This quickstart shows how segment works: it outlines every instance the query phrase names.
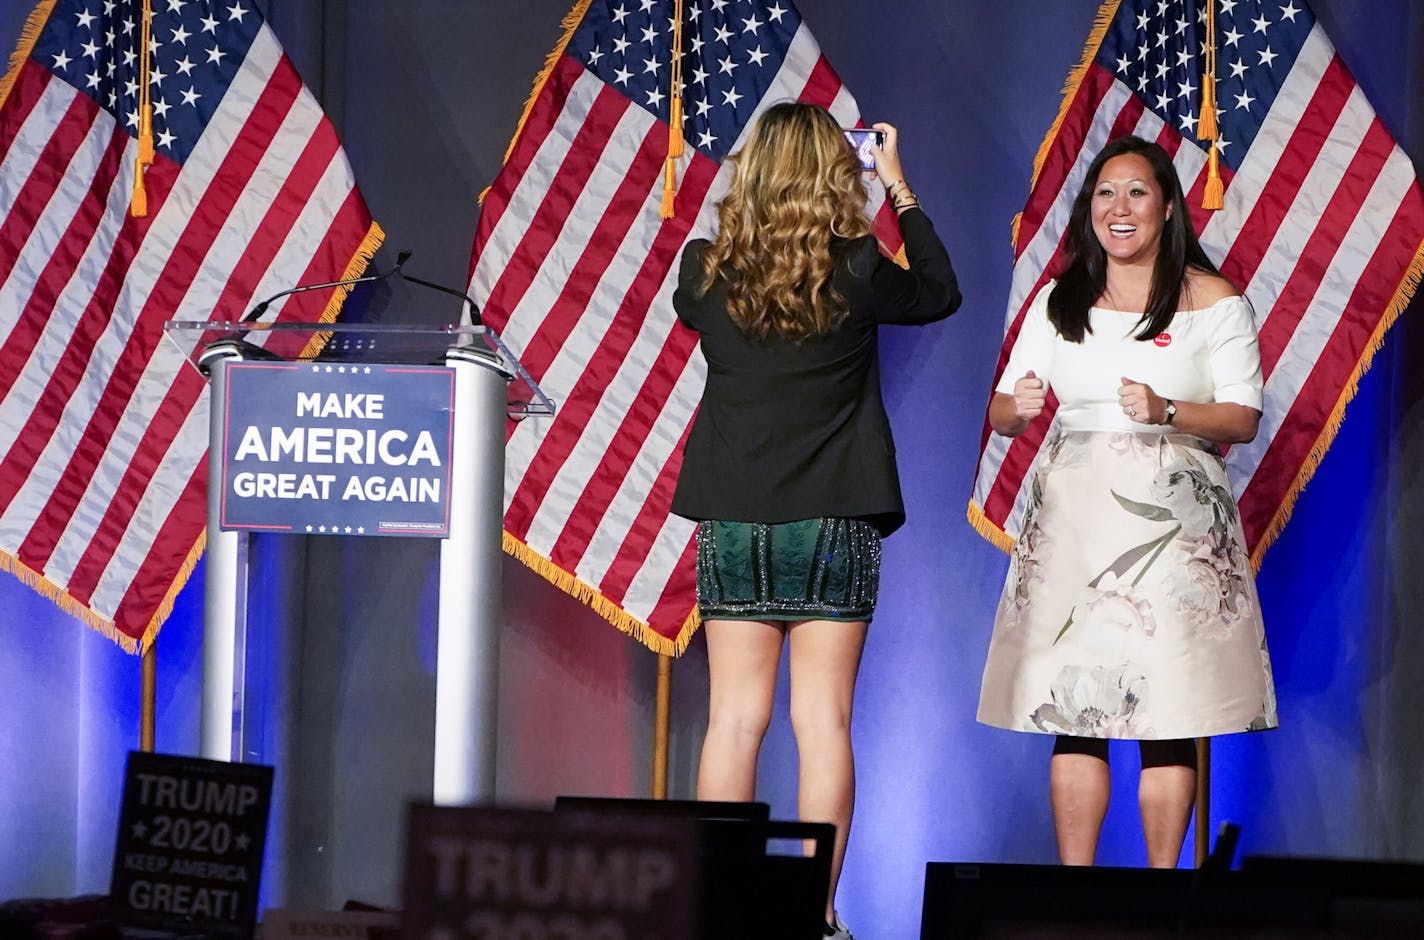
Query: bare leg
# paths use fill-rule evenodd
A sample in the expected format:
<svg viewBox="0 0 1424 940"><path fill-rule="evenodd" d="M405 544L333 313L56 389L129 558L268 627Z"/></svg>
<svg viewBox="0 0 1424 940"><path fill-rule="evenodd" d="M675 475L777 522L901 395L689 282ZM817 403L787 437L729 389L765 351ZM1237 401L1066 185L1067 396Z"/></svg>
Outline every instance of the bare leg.
<svg viewBox="0 0 1424 940"><path fill-rule="evenodd" d="M1099 835L1108 805L1111 790L1107 740L1061 736L1056 739L1050 766L1050 792L1060 861L1066 865L1090 865L1094 863Z"/></svg>
<svg viewBox="0 0 1424 940"><path fill-rule="evenodd" d="M703 627L707 643L709 676L709 720L698 769L697 796L701 800L750 801L754 795L758 752L770 720L776 674L783 638L781 626L761 621L707 620Z"/></svg>
<svg viewBox="0 0 1424 940"><path fill-rule="evenodd" d="M791 683L791 718L797 744L799 764L799 816L805 821L832 822L836 826L825 920L834 922L836 888L843 862L853 811L855 783L850 724L855 683L867 631L867 622L802 621L789 628Z"/></svg>
<svg viewBox="0 0 1424 940"><path fill-rule="evenodd" d="M1139 785L1139 803L1143 824L1149 868L1173 868L1177 865L1194 804L1196 788L1196 753L1194 740L1139 741L1142 763Z"/></svg>

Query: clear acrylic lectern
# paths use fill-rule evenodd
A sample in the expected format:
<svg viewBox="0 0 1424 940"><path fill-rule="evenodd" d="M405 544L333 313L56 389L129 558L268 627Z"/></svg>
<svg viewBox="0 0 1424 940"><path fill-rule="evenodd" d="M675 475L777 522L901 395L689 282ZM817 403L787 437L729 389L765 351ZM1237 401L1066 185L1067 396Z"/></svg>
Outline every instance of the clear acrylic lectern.
<svg viewBox="0 0 1424 940"><path fill-rule="evenodd" d="M435 739L433 795L437 803L468 803L493 798L500 610L505 418L553 414L552 404L491 329L469 325L433 326L374 324L251 323L172 321L165 324L166 334L210 383L209 464L201 732L201 757L237 761L248 753L244 673L247 624L248 532L223 530L220 507L224 494L219 470L230 364L260 360L369 364L444 365L453 371L448 535L441 542L437 645Z"/></svg>

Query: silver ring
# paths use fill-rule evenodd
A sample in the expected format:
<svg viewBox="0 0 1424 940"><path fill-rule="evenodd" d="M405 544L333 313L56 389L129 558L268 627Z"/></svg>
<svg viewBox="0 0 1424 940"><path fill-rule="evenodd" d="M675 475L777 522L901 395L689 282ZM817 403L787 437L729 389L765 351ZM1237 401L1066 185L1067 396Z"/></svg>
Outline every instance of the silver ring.
<svg viewBox="0 0 1424 940"><path fill-rule="evenodd" d="M1135 410L1131 405L1126 410L1126 414L1131 417L1135 416Z"/></svg>

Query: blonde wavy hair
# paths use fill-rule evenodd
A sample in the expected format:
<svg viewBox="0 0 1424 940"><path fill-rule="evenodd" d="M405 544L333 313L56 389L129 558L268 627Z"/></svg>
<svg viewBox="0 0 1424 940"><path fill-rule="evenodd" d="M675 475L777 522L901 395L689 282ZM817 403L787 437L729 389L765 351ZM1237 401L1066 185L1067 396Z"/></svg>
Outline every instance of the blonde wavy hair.
<svg viewBox="0 0 1424 940"><path fill-rule="evenodd" d="M773 106L760 116L745 146L733 157L734 171L729 190L719 205L719 232L703 254L703 295L722 276L728 281L727 312L744 335L760 340L773 332L793 341L826 334L843 321L849 309L831 280L841 255L833 239L851 239L871 233L872 223L865 211L867 195L861 165L835 120L824 108L804 103L786 103Z"/></svg>

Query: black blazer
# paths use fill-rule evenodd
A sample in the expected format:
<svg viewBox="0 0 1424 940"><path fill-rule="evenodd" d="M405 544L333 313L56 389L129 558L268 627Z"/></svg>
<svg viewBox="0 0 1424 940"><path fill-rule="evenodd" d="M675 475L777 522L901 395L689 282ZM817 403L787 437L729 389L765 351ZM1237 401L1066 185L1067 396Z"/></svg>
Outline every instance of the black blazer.
<svg viewBox="0 0 1424 940"><path fill-rule="evenodd" d="M698 332L707 367L705 391L687 441L671 511L689 519L777 523L830 516L866 519L885 536L901 526L905 518L889 422L882 403L877 356L878 324L922 324L945 318L958 308L961 297L949 256L926 214L912 207L899 217L910 270L905 270L881 255L871 235L848 243L834 283L849 305L849 316L830 334L793 343L775 335L760 341L749 339L731 322L725 310L726 283L714 283L705 296L697 294L706 239L690 241L684 251L674 305L681 322Z"/></svg>

